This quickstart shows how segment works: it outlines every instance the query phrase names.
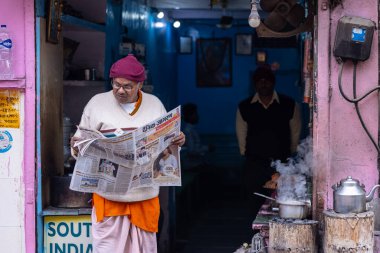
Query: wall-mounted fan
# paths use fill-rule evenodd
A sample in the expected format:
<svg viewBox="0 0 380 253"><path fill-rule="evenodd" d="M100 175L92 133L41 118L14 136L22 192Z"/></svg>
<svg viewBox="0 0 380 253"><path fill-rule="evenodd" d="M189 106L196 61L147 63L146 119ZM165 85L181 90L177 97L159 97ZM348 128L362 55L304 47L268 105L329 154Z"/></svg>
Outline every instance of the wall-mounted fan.
<svg viewBox="0 0 380 253"><path fill-rule="evenodd" d="M305 10L302 5L298 4L296 0L260 0L260 6L263 11L268 13L267 17L260 24L256 29L256 31L259 37L289 37L297 34L303 32L308 31L312 29L313 21L313 15L309 13L307 18L305 18Z"/></svg>

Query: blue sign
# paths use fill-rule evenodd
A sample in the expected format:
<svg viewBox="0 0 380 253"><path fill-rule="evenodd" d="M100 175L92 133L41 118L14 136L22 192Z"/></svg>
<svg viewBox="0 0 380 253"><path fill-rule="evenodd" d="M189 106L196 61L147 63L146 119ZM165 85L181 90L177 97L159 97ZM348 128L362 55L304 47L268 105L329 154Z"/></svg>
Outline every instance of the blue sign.
<svg viewBox="0 0 380 253"><path fill-rule="evenodd" d="M0 153L4 153L10 150L12 146L13 139L11 134L7 131L6 130L4 131L0 131Z"/></svg>
<svg viewBox="0 0 380 253"><path fill-rule="evenodd" d="M352 40L356 42L360 42L362 43L364 42L366 38L365 39L366 33L366 29L361 28L357 28L355 26L352 30Z"/></svg>
<svg viewBox="0 0 380 253"><path fill-rule="evenodd" d="M92 244L92 235L91 230L92 226L91 219L90 215L81 215L77 216L44 216L44 253L93 253Z"/></svg>

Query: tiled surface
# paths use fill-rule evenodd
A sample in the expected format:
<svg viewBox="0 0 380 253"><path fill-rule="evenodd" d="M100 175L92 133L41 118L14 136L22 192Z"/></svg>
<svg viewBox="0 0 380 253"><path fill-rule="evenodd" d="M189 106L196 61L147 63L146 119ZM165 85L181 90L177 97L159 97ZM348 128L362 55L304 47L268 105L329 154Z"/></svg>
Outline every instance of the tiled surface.
<svg viewBox="0 0 380 253"><path fill-rule="evenodd" d="M9 253L21 253L25 251L24 248L23 229L22 227L8 227L0 226L0 243L1 247L0 252Z"/></svg>
<svg viewBox="0 0 380 253"><path fill-rule="evenodd" d="M22 155L23 153L23 139L21 135L21 131L18 129L7 129L13 139L12 143L12 147L6 152L0 154L0 179L5 178L18 178L21 176L23 163Z"/></svg>
<svg viewBox="0 0 380 253"><path fill-rule="evenodd" d="M23 196L23 191L21 185L20 179L11 178L9 179L0 179L0 191L2 194L2 198L0 208L0 227L23 226L24 210L24 206L22 202Z"/></svg>

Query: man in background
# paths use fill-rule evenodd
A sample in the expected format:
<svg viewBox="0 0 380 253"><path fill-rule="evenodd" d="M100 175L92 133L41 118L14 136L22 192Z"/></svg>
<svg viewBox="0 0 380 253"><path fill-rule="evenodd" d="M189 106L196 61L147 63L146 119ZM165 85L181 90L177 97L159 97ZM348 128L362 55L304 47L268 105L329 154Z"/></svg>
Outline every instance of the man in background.
<svg viewBox="0 0 380 253"><path fill-rule="evenodd" d="M253 75L253 81L256 93L239 103L236 119L236 130L240 152L246 158L243 171L244 181L244 187L248 195L248 199L251 212L255 218L265 200L263 197L256 196L252 193L257 192L268 196L272 194L273 189L264 188L264 185L271 180L272 175L276 173L275 169L271 167L271 162L275 160L280 160L284 161L295 152L299 139L301 127L300 112L299 107L294 100L284 95L278 94L275 90L275 75L269 67L263 66L259 66L255 71Z"/></svg>

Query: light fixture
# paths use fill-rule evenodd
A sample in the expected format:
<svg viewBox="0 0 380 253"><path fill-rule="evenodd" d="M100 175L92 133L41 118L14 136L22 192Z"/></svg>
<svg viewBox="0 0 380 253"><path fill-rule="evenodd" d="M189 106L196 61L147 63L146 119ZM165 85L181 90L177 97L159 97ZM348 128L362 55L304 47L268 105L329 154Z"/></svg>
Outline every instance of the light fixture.
<svg viewBox="0 0 380 253"><path fill-rule="evenodd" d="M181 25L180 21L176 20L173 24L174 29L175 28L179 28Z"/></svg>
<svg viewBox="0 0 380 253"><path fill-rule="evenodd" d="M166 26L164 22L156 22L152 25L156 28L162 28Z"/></svg>
<svg viewBox="0 0 380 253"><path fill-rule="evenodd" d="M160 11L159 13L158 11L157 18L161 19L165 16L164 12Z"/></svg>
<svg viewBox="0 0 380 253"><path fill-rule="evenodd" d="M259 26L260 24L260 17L257 10L256 0L251 0L251 10L250 14L248 18L248 22L251 27L255 28Z"/></svg>

